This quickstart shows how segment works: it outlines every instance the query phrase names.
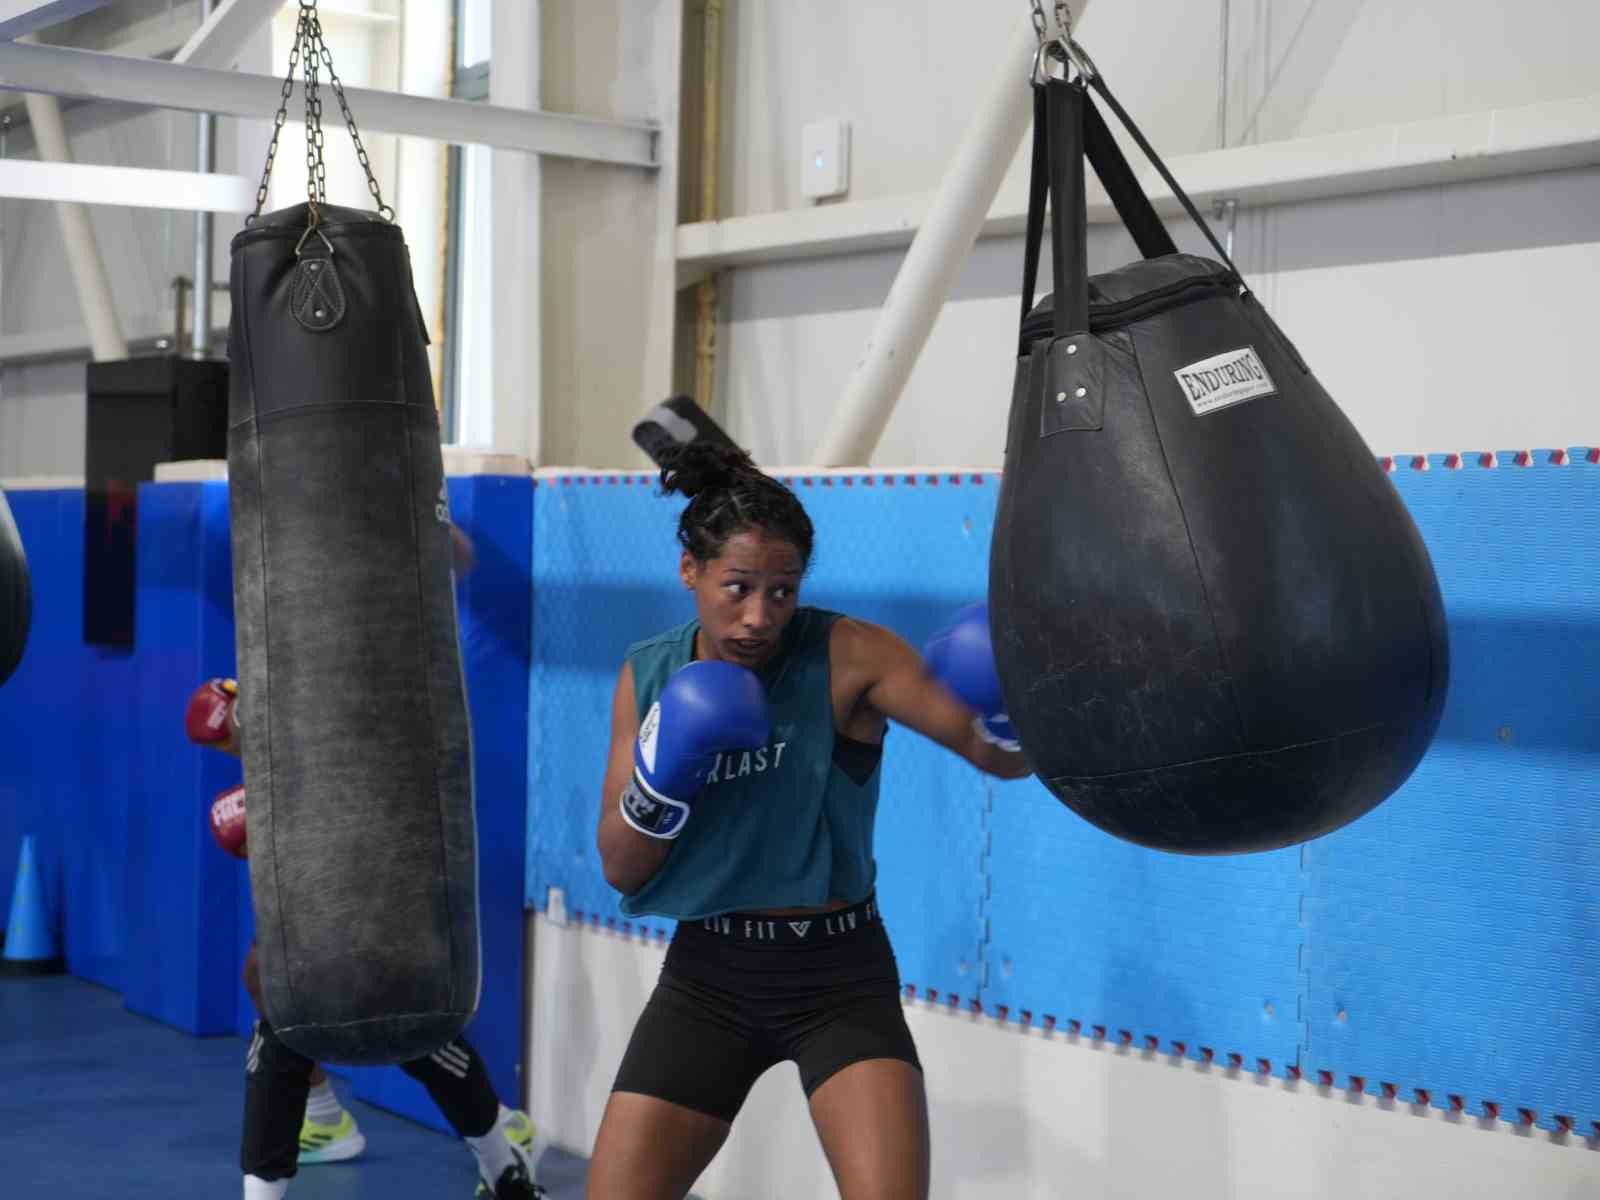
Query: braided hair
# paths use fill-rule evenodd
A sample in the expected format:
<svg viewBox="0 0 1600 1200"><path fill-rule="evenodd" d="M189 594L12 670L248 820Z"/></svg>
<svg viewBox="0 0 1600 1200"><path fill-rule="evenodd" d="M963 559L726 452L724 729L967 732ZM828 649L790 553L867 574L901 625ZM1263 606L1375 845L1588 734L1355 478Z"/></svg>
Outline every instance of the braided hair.
<svg viewBox="0 0 1600 1200"><path fill-rule="evenodd" d="M809 564L814 540L813 525L798 498L788 487L762 472L744 450L702 442L691 442L667 460L659 475L664 494L681 494L690 500L678 519L678 539L685 550L700 564L719 556L730 538L743 530L756 529L792 542L804 564Z"/></svg>

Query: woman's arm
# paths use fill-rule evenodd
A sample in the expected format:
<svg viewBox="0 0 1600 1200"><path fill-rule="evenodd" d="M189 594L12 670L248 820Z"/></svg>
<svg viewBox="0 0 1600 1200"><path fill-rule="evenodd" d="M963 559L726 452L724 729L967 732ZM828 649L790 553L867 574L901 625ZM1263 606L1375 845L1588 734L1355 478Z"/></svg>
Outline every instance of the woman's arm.
<svg viewBox="0 0 1600 1200"><path fill-rule="evenodd" d="M1003 750L985 739L977 732L977 715L929 674L919 654L897 634L868 622L849 619L836 622L836 636L841 638L841 657L864 682L863 698L874 710L952 750L985 773L1004 779L1022 778L1032 773L1024 754Z"/></svg>
<svg viewBox="0 0 1600 1200"><path fill-rule="evenodd" d="M631 665L625 663L619 675L613 702L610 745L603 786L597 842L607 883L625 896L636 892L655 875L671 850L672 841L648 837L634 830L620 814L619 798L630 780L633 769L633 747L638 731L637 709Z"/></svg>

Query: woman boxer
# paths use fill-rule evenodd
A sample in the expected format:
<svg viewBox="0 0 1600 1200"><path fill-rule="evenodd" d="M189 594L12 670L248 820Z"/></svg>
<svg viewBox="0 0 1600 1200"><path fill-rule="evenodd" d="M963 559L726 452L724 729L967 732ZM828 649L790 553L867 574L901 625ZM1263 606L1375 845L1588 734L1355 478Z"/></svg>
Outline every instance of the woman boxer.
<svg viewBox="0 0 1600 1200"><path fill-rule="evenodd" d="M755 1079L777 1061L797 1062L816 1129L844 1200L927 1197L929 1182L927 1110L919 1059L903 1015L897 966L874 896L873 830L883 741L889 720L899 721L1001 779L1030 773L1000 703L983 606L963 610L923 660L895 634L864 621L798 604L799 587L812 551L813 528L797 497L740 453L699 444L689 446L661 472L663 490L690 498L679 522L681 582L695 595L696 619L629 648L617 682L597 841L607 880L624 896L623 911L679 919L659 981L634 1031L597 1137L587 1188L590 1200L680 1200L718 1152Z"/></svg>

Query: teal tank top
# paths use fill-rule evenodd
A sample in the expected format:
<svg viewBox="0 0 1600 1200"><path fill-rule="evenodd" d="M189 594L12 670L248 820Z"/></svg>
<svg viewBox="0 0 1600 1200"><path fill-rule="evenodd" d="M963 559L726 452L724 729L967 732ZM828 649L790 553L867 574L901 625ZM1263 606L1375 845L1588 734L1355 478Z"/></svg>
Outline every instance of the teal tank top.
<svg viewBox="0 0 1600 1200"><path fill-rule="evenodd" d="M656 875L620 905L624 913L690 920L723 913L766 908L820 906L832 900L854 903L870 896L876 879L873 838L878 796L880 750L836 735L830 687L829 640L836 613L800 606L786 628L778 653L756 673L766 689L773 730L766 747L719 755L683 829ZM630 646L626 658L632 667L639 719L647 714L671 674L692 660L697 620Z"/></svg>

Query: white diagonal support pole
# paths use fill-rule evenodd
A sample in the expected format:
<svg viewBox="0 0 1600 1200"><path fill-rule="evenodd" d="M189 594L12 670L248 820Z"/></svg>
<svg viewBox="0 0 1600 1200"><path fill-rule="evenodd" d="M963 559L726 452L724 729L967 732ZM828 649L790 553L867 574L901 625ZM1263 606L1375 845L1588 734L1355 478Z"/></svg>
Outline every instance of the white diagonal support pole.
<svg viewBox="0 0 1600 1200"><path fill-rule="evenodd" d="M59 202L56 209L81 309L90 334L93 357L101 361L127 358L128 350L114 306L109 275L95 239L87 207L78 203ZM25 97L28 114L40 158L58 164L70 164L71 158L58 101L54 97L30 94Z"/></svg>
<svg viewBox="0 0 1600 1200"><path fill-rule="evenodd" d="M200 68L153 60L38 45L0 43L0 88L254 119L268 118L281 103L282 79L258 74ZM459 145L483 145L580 160L650 168L657 167L657 129L653 124L611 121L349 87L345 92L362 129L422 137Z"/></svg>
<svg viewBox="0 0 1600 1200"><path fill-rule="evenodd" d="M174 63L204 68L225 69L233 65L254 33L270 20L286 0L222 0L173 58Z"/></svg>
<svg viewBox="0 0 1600 1200"><path fill-rule="evenodd" d="M949 292L970 253L1031 120L1032 98L1028 72L1039 42L1029 19L1021 18L1008 44L1002 63L968 127L927 214L906 255L861 358L851 376L830 425L811 461L818 466L866 465L882 435ZM1079 20L1089 0L1075 0L1073 11Z"/></svg>

